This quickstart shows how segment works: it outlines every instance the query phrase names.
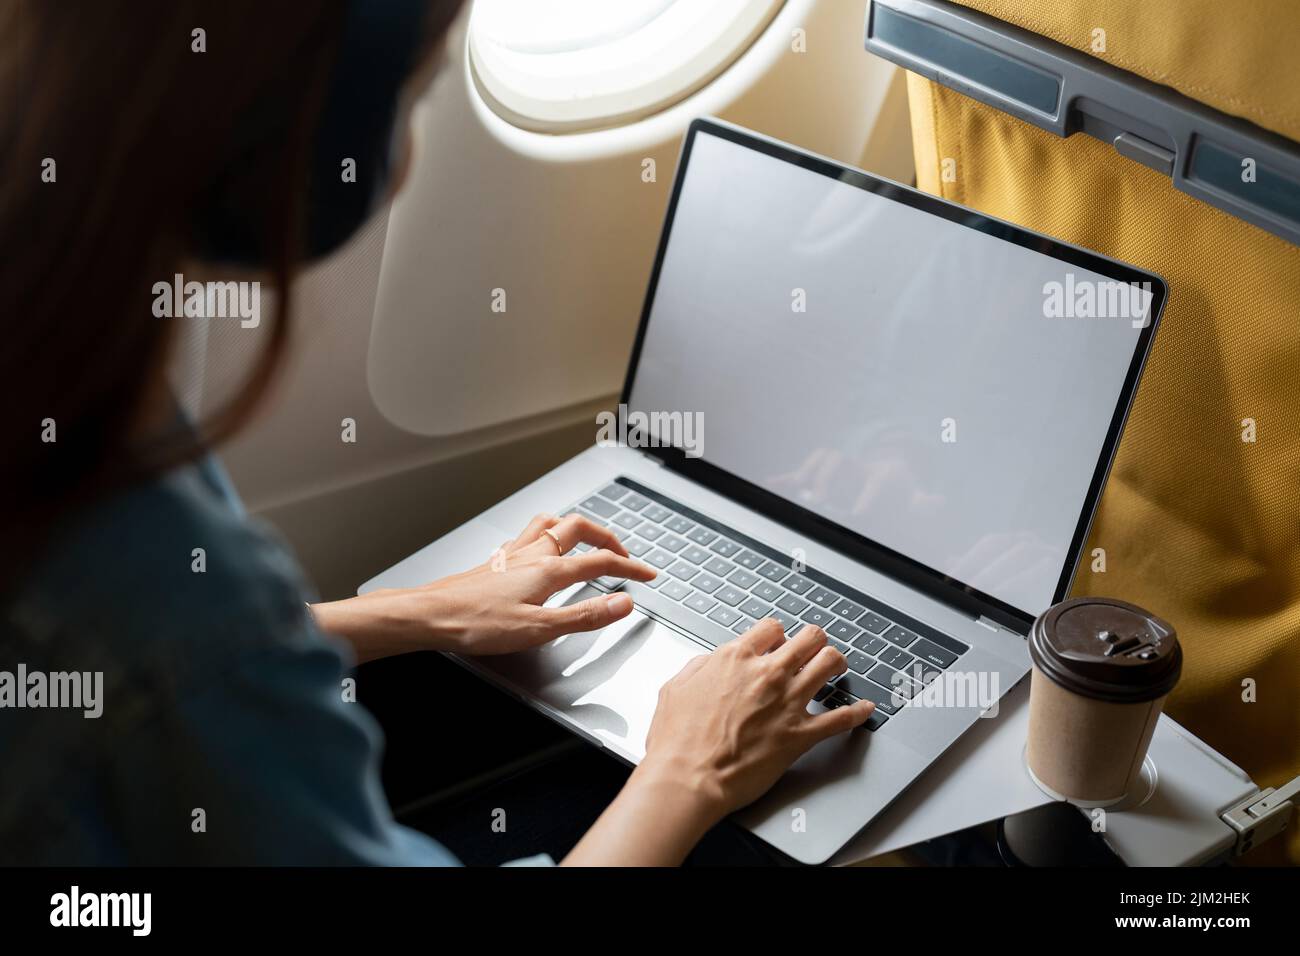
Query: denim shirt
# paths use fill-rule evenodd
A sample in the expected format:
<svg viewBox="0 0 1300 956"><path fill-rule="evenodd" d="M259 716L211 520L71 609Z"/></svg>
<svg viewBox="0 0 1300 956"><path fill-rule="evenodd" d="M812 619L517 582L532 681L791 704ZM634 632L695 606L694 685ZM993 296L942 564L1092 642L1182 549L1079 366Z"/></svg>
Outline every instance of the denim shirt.
<svg viewBox="0 0 1300 956"><path fill-rule="evenodd" d="M317 629L305 604L310 596L293 559L272 534L245 517L215 459L206 459L122 492L75 517L40 555L0 612L0 864L320 864L453 865L458 861L434 841L393 821L378 779L381 734L361 704L346 702L343 687L350 663L342 647ZM28 676L28 697L33 674L102 673L97 718L91 708L17 706L4 696L4 671L13 691L20 664Z"/></svg>

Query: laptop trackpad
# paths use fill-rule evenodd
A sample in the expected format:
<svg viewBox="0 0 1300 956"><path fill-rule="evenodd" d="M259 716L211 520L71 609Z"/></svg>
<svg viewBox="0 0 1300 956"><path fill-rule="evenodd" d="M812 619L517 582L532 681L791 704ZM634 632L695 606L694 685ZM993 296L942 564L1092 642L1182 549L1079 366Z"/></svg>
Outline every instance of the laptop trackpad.
<svg viewBox="0 0 1300 956"><path fill-rule="evenodd" d="M567 635L533 650L506 656L474 659L474 664L542 703L628 759L637 762L644 756L644 743L657 702L658 689L679 672L689 659L707 652L704 647L635 610L628 617L602 630ZM604 594L590 586L582 585L556 596L548 605L573 603Z"/></svg>

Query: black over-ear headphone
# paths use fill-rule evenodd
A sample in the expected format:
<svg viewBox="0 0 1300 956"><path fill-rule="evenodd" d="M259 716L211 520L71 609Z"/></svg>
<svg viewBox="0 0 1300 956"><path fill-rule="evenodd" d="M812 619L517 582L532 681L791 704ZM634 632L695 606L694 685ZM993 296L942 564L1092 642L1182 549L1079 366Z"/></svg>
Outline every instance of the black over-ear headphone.
<svg viewBox="0 0 1300 956"><path fill-rule="evenodd" d="M392 177L399 131L394 129L399 97L423 45L431 0L349 0L341 39L312 146L307 198L307 224L303 253L307 260L323 257L338 248L359 229L384 198ZM272 256L263 209L251 208L246 192L238 188L236 174L195 224L195 243L200 254L211 261L253 266L267 266ZM355 161L354 175L344 176L345 160Z"/></svg>

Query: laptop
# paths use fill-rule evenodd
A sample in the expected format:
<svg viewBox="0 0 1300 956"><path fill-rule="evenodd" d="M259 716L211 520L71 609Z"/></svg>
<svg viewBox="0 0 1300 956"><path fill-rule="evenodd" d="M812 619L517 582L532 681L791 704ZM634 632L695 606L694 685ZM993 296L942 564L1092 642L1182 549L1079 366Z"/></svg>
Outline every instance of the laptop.
<svg viewBox="0 0 1300 956"><path fill-rule="evenodd" d="M1029 671L1026 636L1034 617L1066 596L1085 556L1081 554L1167 294L1158 276L725 123L700 118L687 130L618 411L597 418L594 445L360 588L413 586L483 562L537 513L576 511L614 529L630 552L660 570L651 583L604 579L575 586L551 600L558 604L621 588L636 602L632 616L600 632L569 635L531 652L459 662L626 763L640 760L659 687L691 658L734 639L761 618L775 617L789 634L816 624L845 655L850 670L818 692L812 713L865 697L877 705L867 726L820 744L798 761L768 794L732 818L786 856L802 863L823 863L871 822Z"/></svg>

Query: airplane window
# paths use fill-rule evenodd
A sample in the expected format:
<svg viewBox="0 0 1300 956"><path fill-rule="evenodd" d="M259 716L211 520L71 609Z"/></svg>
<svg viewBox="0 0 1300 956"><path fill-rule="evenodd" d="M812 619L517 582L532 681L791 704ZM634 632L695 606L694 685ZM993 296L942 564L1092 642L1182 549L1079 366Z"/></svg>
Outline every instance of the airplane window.
<svg viewBox="0 0 1300 956"><path fill-rule="evenodd" d="M785 0L488 0L476 0L469 28L470 64L476 87L486 103L509 123L528 129L552 133L573 132L625 124L669 107L708 83L744 52L773 18Z"/></svg>

